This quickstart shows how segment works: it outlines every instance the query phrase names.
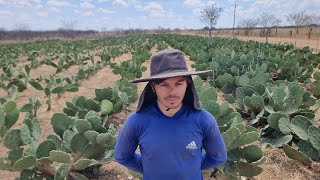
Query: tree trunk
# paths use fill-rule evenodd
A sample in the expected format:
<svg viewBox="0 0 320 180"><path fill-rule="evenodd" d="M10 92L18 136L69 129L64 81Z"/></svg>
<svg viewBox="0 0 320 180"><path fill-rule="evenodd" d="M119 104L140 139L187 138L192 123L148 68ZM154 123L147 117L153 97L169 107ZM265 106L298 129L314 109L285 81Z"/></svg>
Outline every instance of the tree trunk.
<svg viewBox="0 0 320 180"><path fill-rule="evenodd" d="M309 31L308 36L309 40L311 37L311 33L313 29L313 27L309 27Z"/></svg>
<svg viewBox="0 0 320 180"><path fill-rule="evenodd" d="M210 27L209 32L209 37L211 37L211 31L212 31Z"/></svg>

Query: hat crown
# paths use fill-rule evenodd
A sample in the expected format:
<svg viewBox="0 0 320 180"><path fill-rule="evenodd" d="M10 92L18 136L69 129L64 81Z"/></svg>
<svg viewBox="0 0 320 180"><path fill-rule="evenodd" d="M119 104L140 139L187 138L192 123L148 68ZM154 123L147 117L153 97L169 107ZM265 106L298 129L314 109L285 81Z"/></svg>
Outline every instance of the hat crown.
<svg viewBox="0 0 320 180"><path fill-rule="evenodd" d="M178 72L187 72L188 70L186 62L184 56L182 52L176 49L166 49L168 50L164 50L157 53L151 57L150 76L154 76L167 73Z"/></svg>

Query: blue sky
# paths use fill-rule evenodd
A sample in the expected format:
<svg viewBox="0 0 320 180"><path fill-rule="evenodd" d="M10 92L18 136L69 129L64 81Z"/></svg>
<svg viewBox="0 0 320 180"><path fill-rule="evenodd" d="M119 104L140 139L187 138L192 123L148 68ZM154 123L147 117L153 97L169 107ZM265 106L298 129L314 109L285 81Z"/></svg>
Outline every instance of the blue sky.
<svg viewBox="0 0 320 180"><path fill-rule="evenodd" d="M200 11L205 7L214 3L223 8L224 10L220 18L217 23L216 27L232 27L233 21L233 14L234 4L237 4L236 24L243 18L248 18L257 17L263 12L268 12L274 14L286 24L285 15L291 12L296 12L303 10L320 15L320 0L223 0L211 1L199 0L173 0L169 1L141 0L0 0L0 27L9 30L15 29L18 27L26 27L32 30L55 30L62 27L62 21L69 22L73 21L77 22L74 29L86 30L90 29L97 30L112 30L116 28L128 29L129 28L137 28L148 29L161 27L166 28L201 28L205 26L200 20Z"/></svg>

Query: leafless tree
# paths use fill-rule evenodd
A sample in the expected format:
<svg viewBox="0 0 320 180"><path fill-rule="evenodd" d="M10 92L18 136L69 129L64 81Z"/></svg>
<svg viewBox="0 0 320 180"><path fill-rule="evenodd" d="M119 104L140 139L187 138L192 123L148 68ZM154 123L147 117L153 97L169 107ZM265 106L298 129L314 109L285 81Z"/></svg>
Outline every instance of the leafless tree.
<svg viewBox="0 0 320 180"><path fill-rule="evenodd" d="M204 23L209 26L209 37L211 37L211 31L216 24L218 19L219 19L221 12L223 12L223 11L222 7L217 7L217 5L215 4L212 5L207 7L203 9L200 13L201 13L200 20Z"/></svg>
<svg viewBox="0 0 320 180"><path fill-rule="evenodd" d="M302 10L302 11L294 13L290 13L286 15L286 18L289 23L294 26L295 26L296 35L297 34L299 34L299 30L302 26L306 25L307 20L311 17L309 17L310 15L305 11L307 10Z"/></svg>
<svg viewBox="0 0 320 180"><path fill-rule="evenodd" d="M271 27L276 25L280 23L278 22L280 22L282 21L273 14L269 14L271 13L263 12L265 13L260 14L259 21L259 23L264 30L263 29L263 34L266 38L266 42L268 42L268 38L270 34L271 28Z"/></svg>
<svg viewBox="0 0 320 180"><path fill-rule="evenodd" d="M320 26L320 16L315 14L309 14L307 19L305 23L306 27L307 25L308 31L308 37L310 40L311 36L311 33L313 29L314 28L318 26Z"/></svg>
<svg viewBox="0 0 320 180"><path fill-rule="evenodd" d="M282 22L282 20L280 19L276 19L274 23L274 26L272 26L276 28L276 32L275 36L277 36L277 32L278 28Z"/></svg>
<svg viewBox="0 0 320 180"><path fill-rule="evenodd" d="M15 26L15 30L20 31L26 31L30 29L29 26L30 25L24 24L16 24Z"/></svg>
<svg viewBox="0 0 320 180"><path fill-rule="evenodd" d="M245 29L244 30L244 34L248 36L254 29L257 25L258 27L259 21L259 19L257 18L246 18L248 19L243 19L238 23L238 27L241 28Z"/></svg>
<svg viewBox="0 0 320 180"><path fill-rule="evenodd" d="M73 29L75 28L77 24L77 20L67 20L63 19L59 22L61 22L61 27L62 25L61 29L69 31L75 30Z"/></svg>

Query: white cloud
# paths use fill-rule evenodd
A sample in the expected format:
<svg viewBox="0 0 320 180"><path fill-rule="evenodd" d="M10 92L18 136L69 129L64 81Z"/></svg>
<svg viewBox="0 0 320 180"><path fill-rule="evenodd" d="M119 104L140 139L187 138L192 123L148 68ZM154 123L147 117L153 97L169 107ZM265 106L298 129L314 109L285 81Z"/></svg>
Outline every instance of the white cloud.
<svg viewBox="0 0 320 180"><path fill-rule="evenodd" d="M91 9L95 7L94 5L90 3L85 1L86 2L81 2L80 5L81 8L87 9Z"/></svg>
<svg viewBox="0 0 320 180"><path fill-rule="evenodd" d="M39 4L34 7L37 9L42 9L43 7L43 5Z"/></svg>
<svg viewBox="0 0 320 180"><path fill-rule="evenodd" d="M122 0L114 0L112 4L114 8L115 7L120 8L124 8L128 7L128 6L127 2L126 2Z"/></svg>
<svg viewBox="0 0 320 180"><path fill-rule="evenodd" d="M50 0L46 3L50 6L57 7L67 7L72 5L68 2L64 0Z"/></svg>
<svg viewBox="0 0 320 180"><path fill-rule="evenodd" d="M60 10L58 8L54 7L53 7L48 8L52 11L56 12L60 12Z"/></svg>
<svg viewBox="0 0 320 180"><path fill-rule="evenodd" d="M94 13L90 11L88 11L82 14L82 15L86 17L94 16Z"/></svg>
<svg viewBox="0 0 320 180"><path fill-rule="evenodd" d="M41 11L36 13L38 16L44 17L48 17L48 12Z"/></svg>
<svg viewBox="0 0 320 180"><path fill-rule="evenodd" d="M99 13L108 14L114 14L115 12L116 11L107 10L109 9L99 8L98 11Z"/></svg>
<svg viewBox="0 0 320 180"><path fill-rule="evenodd" d="M200 16L201 14L201 10L203 9L199 8L194 9L192 10L192 14L196 16Z"/></svg>
<svg viewBox="0 0 320 180"><path fill-rule="evenodd" d="M14 16L12 15L14 14L9 11L1 11L0 9L0 18L6 18L12 16Z"/></svg>
<svg viewBox="0 0 320 180"><path fill-rule="evenodd" d="M187 7L191 8L196 7L200 7L206 5L200 0L185 0L183 3L183 7Z"/></svg>
<svg viewBox="0 0 320 180"><path fill-rule="evenodd" d="M143 9L148 12L149 12L151 16L160 17L165 15L165 11L162 6L158 3L154 2L152 2L148 3L146 6L145 5Z"/></svg>
<svg viewBox="0 0 320 180"><path fill-rule="evenodd" d="M98 3L102 3L110 1L111 0L97 0Z"/></svg>

